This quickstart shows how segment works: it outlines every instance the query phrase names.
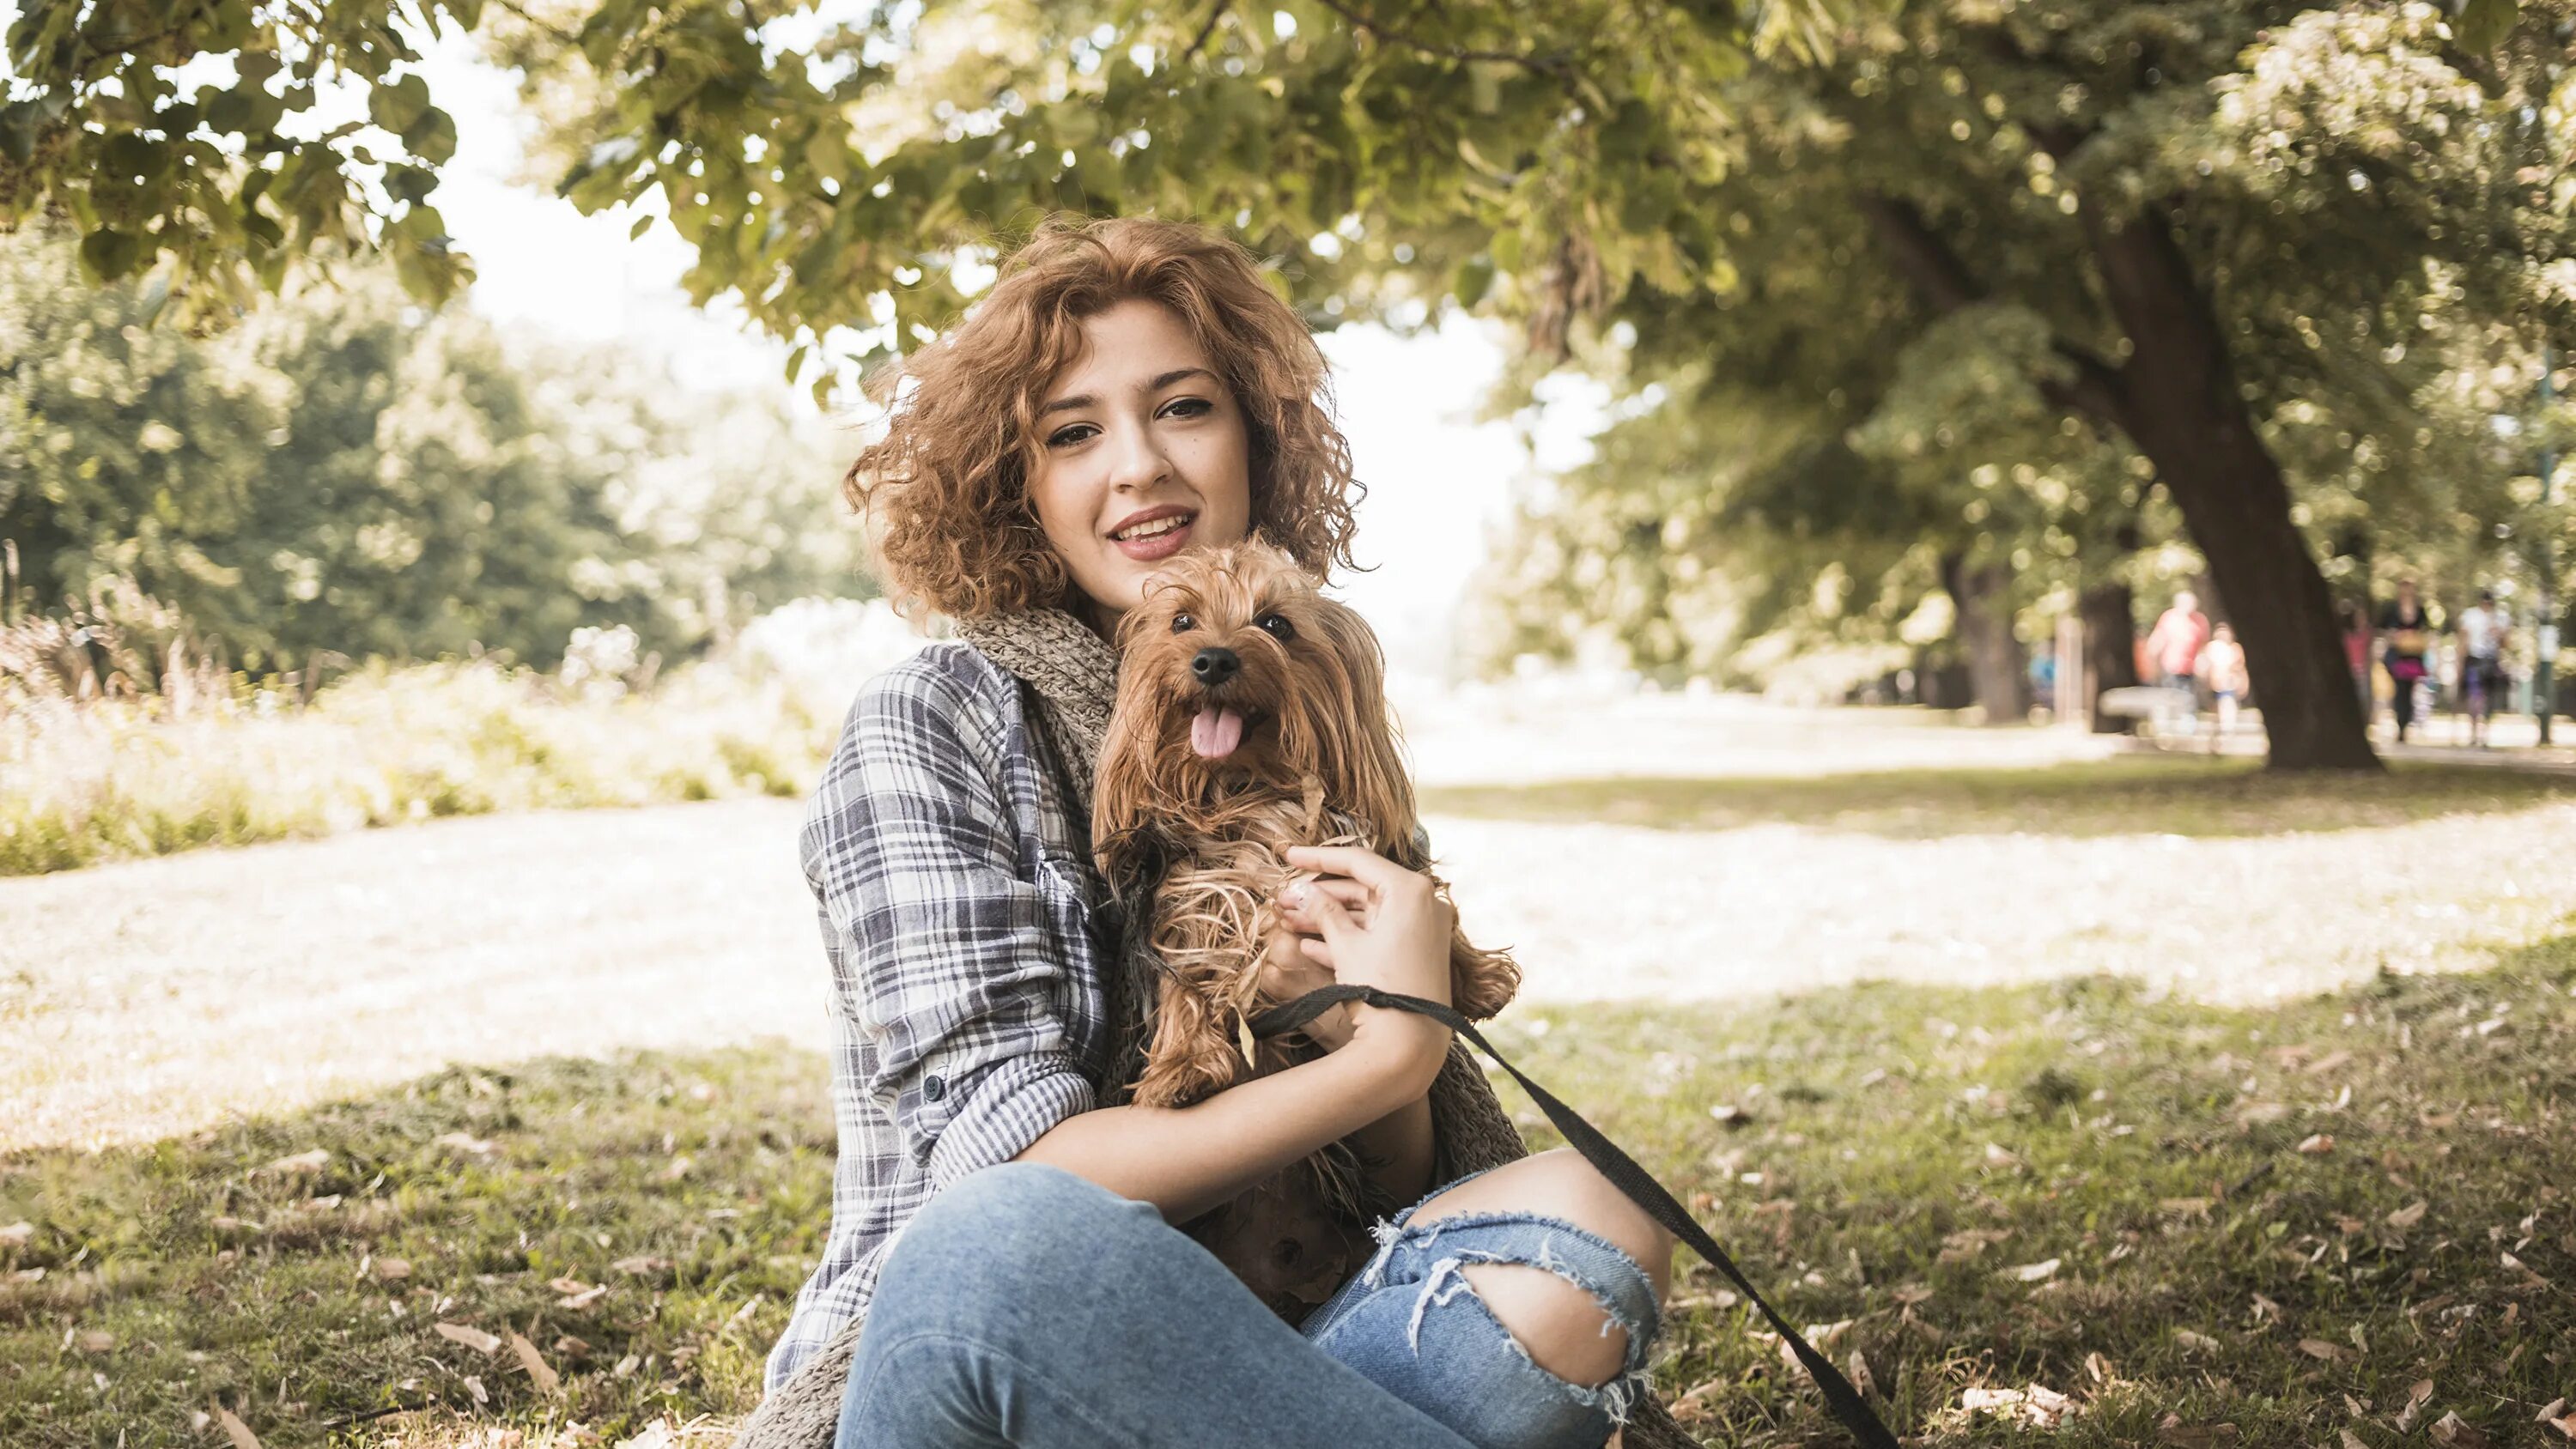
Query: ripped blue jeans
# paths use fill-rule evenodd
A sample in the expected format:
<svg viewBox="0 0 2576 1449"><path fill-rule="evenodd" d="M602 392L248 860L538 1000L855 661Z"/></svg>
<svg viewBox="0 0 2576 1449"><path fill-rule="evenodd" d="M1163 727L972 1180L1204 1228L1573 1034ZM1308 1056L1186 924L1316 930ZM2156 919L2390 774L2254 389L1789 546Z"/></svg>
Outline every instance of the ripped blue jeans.
<svg viewBox="0 0 2576 1449"><path fill-rule="evenodd" d="M1623 1249L1569 1222L1522 1212L1471 1212L1413 1226L1412 1219L1430 1199L1482 1173L1446 1184L1374 1231L1380 1248L1359 1273L1299 1327L1304 1337L1477 1445L1598 1446L1625 1420L1645 1385L1645 1365L1661 1320L1647 1273ZM1623 1370L1598 1387L1572 1383L1539 1366L1484 1305L1462 1270L1478 1263L1526 1264L1554 1272L1587 1291L1606 1311L1602 1331L1625 1330Z"/></svg>
<svg viewBox="0 0 2576 1449"><path fill-rule="evenodd" d="M1258 1444L1294 1449L1598 1449L1635 1400L1660 1317L1645 1271L1613 1245L1568 1223L1523 1213L1471 1214L1413 1226L1419 1203L1377 1229L1381 1247L1348 1284L1297 1328L1284 1323L1201 1246L1164 1222L1157 1211L1055 1167L1015 1162L971 1174L935 1196L902 1230L876 1288L845 1389L835 1449L1182 1449ZM1623 1371L1599 1388L1570 1383L1537 1366L1484 1305L1459 1270L1476 1262L1527 1262L1583 1285L1629 1333Z"/></svg>

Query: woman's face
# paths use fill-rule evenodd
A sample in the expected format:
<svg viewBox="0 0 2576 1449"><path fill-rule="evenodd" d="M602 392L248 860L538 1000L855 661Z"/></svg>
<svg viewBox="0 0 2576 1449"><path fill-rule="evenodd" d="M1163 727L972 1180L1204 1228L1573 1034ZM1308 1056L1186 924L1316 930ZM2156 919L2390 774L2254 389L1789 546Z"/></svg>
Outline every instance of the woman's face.
<svg viewBox="0 0 2576 1449"><path fill-rule="evenodd" d="M1090 604L1091 623L1109 634L1118 616L1141 601L1143 584L1166 559L1187 548L1217 547L1241 541L1250 528L1249 440L1245 419L1229 389L1175 312L1153 301L1132 298L1083 322L1083 356L1051 384L1038 416L1039 456L1027 485L1040 525Z"/></svg>

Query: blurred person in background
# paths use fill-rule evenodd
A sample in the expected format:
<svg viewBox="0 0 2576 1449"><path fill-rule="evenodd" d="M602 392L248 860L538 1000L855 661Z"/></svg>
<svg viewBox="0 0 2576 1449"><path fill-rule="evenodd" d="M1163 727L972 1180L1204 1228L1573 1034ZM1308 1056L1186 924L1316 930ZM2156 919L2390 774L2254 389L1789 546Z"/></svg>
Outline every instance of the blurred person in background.
<svg viewBox="0 0 2576 1449"><path fill-rule="evenodd" d="M2502 690L2504 681L2501 659L2508 624L2502 610L2497 607L2492 589L2481 589L2476 603L2462 613L2455 626L2460 648L2458 687L2463 709L2468 716L2471 745L2482 748L2488 745L2487 728L2495 696Z"/></svg>
<svg viewBox="0 0 2576 1449"><path fill-rule="evenodd" d="M2215 627L2214 635L2201 651L2196 662L2198 675L2211 691L2215 702L2218 735L2222 738L2234 730L2241 698L2247 692L2248 682L2244 651L2235 639L2231 624L2221 623Z"/></svg>
<svg viewBox="0 0 2576 1449"><path fill-rule="evenodd" d="M2373 633L2367 613L2362 605L2346 598L2338 605L2342 642L2353 678L2365 728L2369 727L2375 716L2375 694L2371 663Z"/></svg>
<svg viewBox="0 0 2576 1449"><path fill-rule="evenodd" d="M2168 687L2196 689L2196 672L2201 651L2212 635L2207 617L2198 611L2196 594L2187 590L2178 592L2149 635L2148 652L2159 682Z"/></svg>
<svg viewBox="0 0 2576 1449"><path fill-rule="evenodd" d="M2392 712L2395 720L2397 742L2404 743L2417 715L2417 689L2428 674L2426 659L2433 632L2431 617L2417 593L2416 581L2408 577L2399 581L2395 599L2381 610L2376 626L2382 642L2382 661L2392 686Z"/></svg>

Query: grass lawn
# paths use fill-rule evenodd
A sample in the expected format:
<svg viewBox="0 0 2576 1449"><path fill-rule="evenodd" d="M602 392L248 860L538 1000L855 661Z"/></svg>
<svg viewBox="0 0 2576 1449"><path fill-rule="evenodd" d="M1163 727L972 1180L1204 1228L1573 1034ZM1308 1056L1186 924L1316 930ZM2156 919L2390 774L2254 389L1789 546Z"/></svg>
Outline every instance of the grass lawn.
<svg viewBox="0 0 2576 1449"><path fill-rule="evenodd" d="M2466 977L2389 978L2352 993L2261 1011L2190 1006L2106 978L2003 991L1863 986L1758 1007L1553 1008L1517 1018L1496 1040L1676 1188L1795 1320L1821 1325L1838 1362L1858 1358L1898 1431L1936 1445L2016 1441L2047 1420L2059 1445L2564 1443L2535 1416L2576 1389L2576 936L2561 936ZM617 1442L656 1421L714 1423L741 1412L828 1221L830 1146L823 1065L783 1049L452 1070L366 1099L138 1148L0 1159L0 1445L221 1444L220 1408L270 1444L357 1443ZM1694 1263L1679 1282L1659 1380L1710 1443L1758 1446L1832 1441L1816 1399L1714 1277ZM1507 1087L1536 1144L1548 1134Z"/></svg>
<svg viewBox="0 0 2576 1449"><path fill-rule="evenodd" d="M2035 768L1902 770L1803 777L1613 777L1518 785L1437 787L1421 792L1426 812L1495 819L1619 824L1696 832L1781 823L1910 839L2004 832L2080 836L2155 834L2219 837L2390 826L2460 812L2501 813L2576 798L2576 777L2472 766L2396 763L2382 776L2268 774L2254 760L2152 755Z"/></svg>

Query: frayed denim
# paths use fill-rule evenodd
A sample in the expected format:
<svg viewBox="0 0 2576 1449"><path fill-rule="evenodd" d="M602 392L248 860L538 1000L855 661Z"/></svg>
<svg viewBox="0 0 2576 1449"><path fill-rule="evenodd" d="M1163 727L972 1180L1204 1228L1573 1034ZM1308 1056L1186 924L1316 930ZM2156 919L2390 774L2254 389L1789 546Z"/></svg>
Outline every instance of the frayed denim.
<svg viewBox="0 0 2576 1449"><path fill-rule="evenodd" d="M1417 1225L1411 1222L1425 1202L1458 1184L1451 1182L1374 1230L1380 1249L1355 1277L1301 1325L1301 1332L1336 1357L1479 1446L1598 1446L1629 1417L1646 1386L1645 1364L1660 1327L1660 1312L1646 1271L1620 1247L1567 1221L1519 1212L1464 1213ZM1477 1296L1462 1269L1477 1263L1523 1264L1551 1271L1584 1289L1605 1310L1604 1335L1616 1327L1627 1334L1622 1370L1599 1386L1572 1383L1539 1366Z"/></svg>
<svg viewBox="0 0 2576 1449"><path fill-rule="evenodd" d="M1015 1162L973 1173L936 1196L906 1226L888 1256L850 1372L837 1449L1108 1449L1194 1449L1251 1444L1307 1449L1597 1449L1634 1404L1659 1318L1650 1279L1617 1247L1568 1223L1525 1214L1474 1214L1411 1227L1420 1203L1375 1229L1381 1247L1360 1272L1299 1328L1285 1324L1198 1244L1164 1222L1158 1211L1057 1168ZM1572 1384L1538 1367L1479 1299L1459 1269L1474 1262L1527 1262L1575 1280L1629 1333L1624 1371L1600 1387Z"/></svg>

